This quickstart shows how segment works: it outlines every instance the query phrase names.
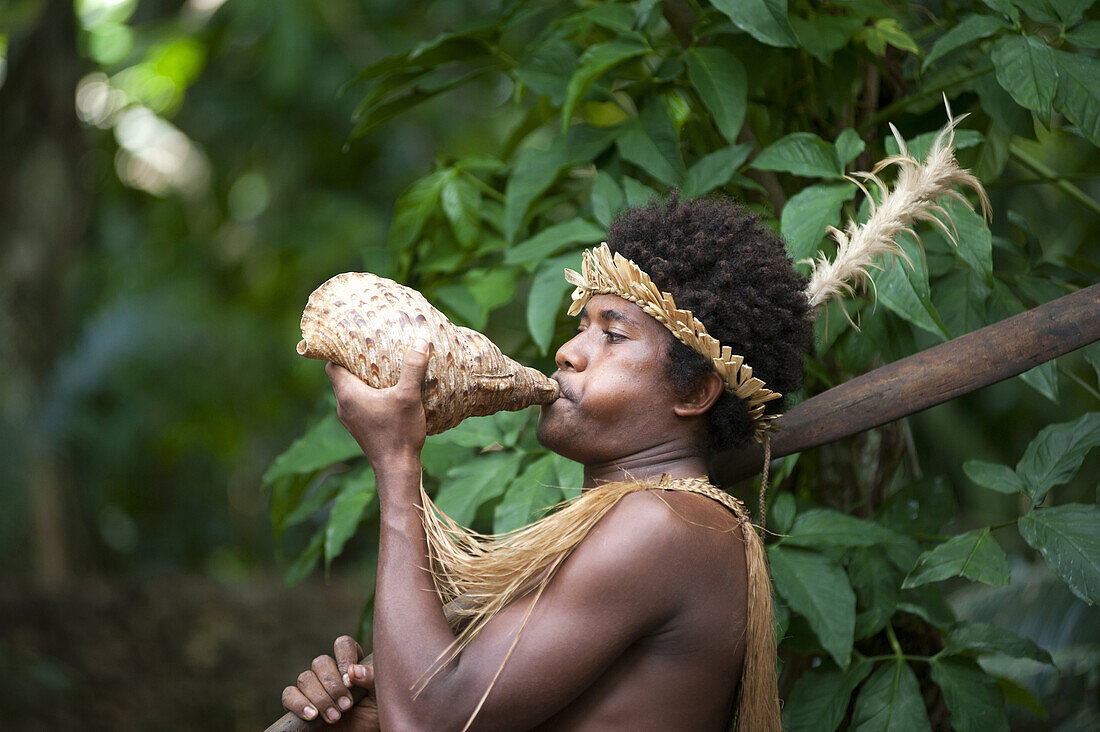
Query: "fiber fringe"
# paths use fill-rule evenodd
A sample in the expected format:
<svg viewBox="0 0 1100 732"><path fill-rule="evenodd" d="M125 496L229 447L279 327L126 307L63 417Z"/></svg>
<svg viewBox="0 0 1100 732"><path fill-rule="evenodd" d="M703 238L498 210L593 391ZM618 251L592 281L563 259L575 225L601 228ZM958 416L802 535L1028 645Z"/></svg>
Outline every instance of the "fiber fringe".
<svg viewBox="0 0 1100 732"><path fill-rule="evenodd" d="M441 603L463 598L452 626L457 638L414 685L416 695L469 644L501 609L524 596L535 595L509 650L463 729L469 728L515 648L538 599L565 560L610 509L629 493L652 489L694 492L712 498L730 509L740 521L745 547L748 586L746 651L738 700L737 729L755 732L778 732L781 728L776 675L776 644L774 632L771 585L764 546L741 502L702 479L680 480L663 478L659 481L628 481L605 484L585 492L556 511L527 526L505 534L487 536L462 527L436 508L421 486L421 513L429 548L429 569Z"/></svg>

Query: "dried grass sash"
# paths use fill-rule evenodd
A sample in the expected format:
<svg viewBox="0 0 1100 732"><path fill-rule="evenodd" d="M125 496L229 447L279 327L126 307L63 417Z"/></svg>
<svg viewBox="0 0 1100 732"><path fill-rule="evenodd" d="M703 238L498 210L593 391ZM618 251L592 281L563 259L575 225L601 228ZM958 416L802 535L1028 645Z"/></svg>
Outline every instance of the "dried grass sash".
<svg viewBox="0 0 1100 732"><path fill-rule="evenodd" d="M772 732L782 729L775 671L776 656L771 587L763 544L741 502L702 479L671 479L664 477L657 481L630 481L610 483L588 490L543 518L527 526L502 535L483 535L462 527L438 510L421 487L422 513L429 549L429 566L441 603L462 597L462 605L453 624L457 639L419 679L416 694L472 641L493 616L516 599L534 596L505 658L466 723L469 728L515 648L536 603L561 565L608 511L629 493L652 489L694 492L716 500L734 513L740 523L745 543L748 588L746 653L739 688L737 727L754 732Z"/></svg>

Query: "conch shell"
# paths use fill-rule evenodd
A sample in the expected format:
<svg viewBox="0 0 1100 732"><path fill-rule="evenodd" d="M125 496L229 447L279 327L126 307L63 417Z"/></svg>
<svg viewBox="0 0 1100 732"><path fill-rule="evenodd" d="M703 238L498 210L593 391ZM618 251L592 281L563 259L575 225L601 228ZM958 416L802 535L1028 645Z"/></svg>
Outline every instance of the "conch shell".
<svg viewBox="0 0 1100 732"><path fill-rule="evenodd" d="M453 324L417 291L371 273L344 273L331 278L311 294L301 320L302 339L297 346L297 352L305 357L330 361L346 368L372 387L385 388L398 383L403 355L419 337L431 343L430 356L422 388L428 435L451 429L467 417L488 415L503 410L513 411L554 401L560 391L557 383L536 370L522 366L506 356L483 334Z"/></svg>

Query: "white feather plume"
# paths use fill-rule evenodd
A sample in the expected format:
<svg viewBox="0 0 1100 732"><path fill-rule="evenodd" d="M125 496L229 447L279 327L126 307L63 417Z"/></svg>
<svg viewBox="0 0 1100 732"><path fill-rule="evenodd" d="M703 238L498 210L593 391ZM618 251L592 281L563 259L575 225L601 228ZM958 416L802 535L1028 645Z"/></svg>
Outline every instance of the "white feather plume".
<svg viewBox="0 0 1100 732"><path fill-rule="evenodd" d="M989 200L979 181L970 171L959 167L953 152L954 128L967 115L952 117L946 98L948 123L936 138L923 163L910 155L903 139L894 126L889 125L899 147L899 153L878 163L871 172L855 173L847 177L867 195L871 208L871 216L862 226L849 219L845 232L830 226L829 231L838 246L832 262L822 253L815 259L806 295L814 312L828 300L841 294L853 294L855 287L869 280L868 268L881 268L876 262L877 255L892 254L902 259L912 268L912 263L897 243L899 235L906 231L915 236L912 227L917 221L929 221L939 227L951 242L957 245L957 233L945 209L936 202L944 197L954 198L972 209L971 203L954 187L961 184L974 190L979 197L984 217L989 218ZM893 191L877 175L889 165L897 165L899 170ZM878 187L881 198L877 203L865 185L866 180Z"/></svg>

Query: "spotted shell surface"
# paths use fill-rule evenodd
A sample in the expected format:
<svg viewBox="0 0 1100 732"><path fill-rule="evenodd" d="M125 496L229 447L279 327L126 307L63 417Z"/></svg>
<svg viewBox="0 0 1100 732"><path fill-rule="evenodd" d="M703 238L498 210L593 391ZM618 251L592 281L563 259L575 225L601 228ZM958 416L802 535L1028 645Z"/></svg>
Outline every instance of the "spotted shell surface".
<svg viewBox="0 0 1100 732"><path fill-rule="evenodd" d="M403 355L420 337L432 345L422 390L429 434L436 434L459 424L463 419L552 402L558 395L558 384L536 370L522 366L506 356L483 334L453 324L417 291L371 273L344 273L331 278L311 294L301 320L302 339L296 348L299 355L340 364L375 389L393 386L399 379Z"/></svg>

